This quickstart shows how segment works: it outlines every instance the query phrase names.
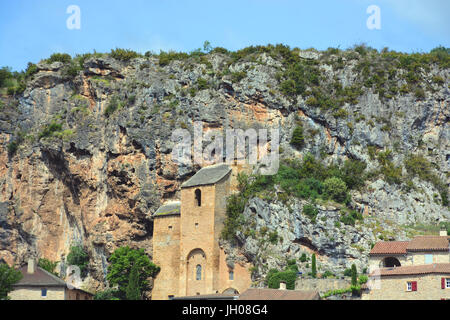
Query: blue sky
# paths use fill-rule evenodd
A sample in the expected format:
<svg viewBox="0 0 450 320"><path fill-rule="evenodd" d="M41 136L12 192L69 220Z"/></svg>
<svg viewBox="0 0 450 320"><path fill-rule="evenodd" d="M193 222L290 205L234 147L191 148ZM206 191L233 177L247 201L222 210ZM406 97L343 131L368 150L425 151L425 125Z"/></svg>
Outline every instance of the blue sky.
<svg viewBox="0 0 450 320"><path fill-rule="evenodd" d="M365 43L378 49L385 47L403 52L426 52L439 45L450 47L450 0L444 0L270 0L185 0L130 0L126 1L112 0L18 0L12 1L0 0L0 66L10 66L15 70L23 70L29 61L36 63L56 52L65 52L72 55L89 52L108 52L115 47L132 49L144 53L148 51L171 50L191 51L202 46L204 40L209 40L214 47L219 45L233 51L247 46L283 43L292 47L326 49L330 47L347 48L355 44ZM381 30L369 30L365 24L370 15L365 12L369 5L377 5L381 11ZM81 29L70 30L65 26L70 14L66 13L68 5L78 5L81 11Z"/></svg>

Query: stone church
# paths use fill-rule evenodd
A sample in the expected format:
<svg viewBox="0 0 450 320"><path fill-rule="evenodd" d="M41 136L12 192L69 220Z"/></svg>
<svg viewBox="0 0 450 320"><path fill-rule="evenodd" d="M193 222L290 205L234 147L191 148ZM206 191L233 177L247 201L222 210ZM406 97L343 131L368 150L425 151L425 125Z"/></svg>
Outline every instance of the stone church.
<svg viewBox="0 0 450 320"><path fill-rule="evenodd" d="M154 213L153 260L162 269L155 279L152 294L152 300L162 300L178 297L211 294L234 293L241 293L250 287L251 279L248 265L243 266L236 263L232 268L226 262L226 255L219 245L219 240L226 216L226 199L230 193L230 184L231 168L223 163L203 168L181 186L181 201L168 202L163 205Z"/></svg>

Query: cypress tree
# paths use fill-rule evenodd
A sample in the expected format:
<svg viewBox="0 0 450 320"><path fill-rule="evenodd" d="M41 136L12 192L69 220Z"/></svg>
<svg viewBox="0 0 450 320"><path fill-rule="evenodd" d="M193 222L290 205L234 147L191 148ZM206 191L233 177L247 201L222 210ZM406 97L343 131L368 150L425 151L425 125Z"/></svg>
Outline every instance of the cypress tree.
<svg viewBox="0 0 450 320"><path fill-rule="evenodd" d="M136 264L132 267L129 277L129 281L126 290L126 296L127 300L141 300L141 295L139 287L139 279L138 268Z"/></svg>
<svg viewBox="0 0 450 320"><path fill-rule="evenodd" d="M352 286L356 286L357 284L357 270L355 264L352 264L351 271L351 284Z"/></svg>
<svg viewBox="0 0 450 320"><path fill-rule="evenodd" d="M316 255L314 254L312 255L311 272L311 276L314 278L316 278L317 274L316 263Z"/></svg>

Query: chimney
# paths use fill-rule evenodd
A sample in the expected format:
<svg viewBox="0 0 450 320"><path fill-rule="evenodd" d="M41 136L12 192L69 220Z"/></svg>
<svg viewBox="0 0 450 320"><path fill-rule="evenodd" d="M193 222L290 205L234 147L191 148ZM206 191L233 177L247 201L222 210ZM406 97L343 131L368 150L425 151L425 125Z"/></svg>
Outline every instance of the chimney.
<svg viewBox="0 0 450 320"><path fill-rule="evenodd" d="M282 281L280 281L280 285L279 289L282 290L286 290L286 282Z"/></svg>
<svg viewBox="0 0 450 320"><path fill-rule="evenodd" d="M29 259L28 262L27 273L32 274L35 272L35 260L33 259Z"/></svg>
<svg viewBox="0 0 450 320"><path fill-rule="evenodd" d="M442 229L441 231L440 229L440 234L438 235L443 236L447 236L447 230L446 229Z"/></svg>

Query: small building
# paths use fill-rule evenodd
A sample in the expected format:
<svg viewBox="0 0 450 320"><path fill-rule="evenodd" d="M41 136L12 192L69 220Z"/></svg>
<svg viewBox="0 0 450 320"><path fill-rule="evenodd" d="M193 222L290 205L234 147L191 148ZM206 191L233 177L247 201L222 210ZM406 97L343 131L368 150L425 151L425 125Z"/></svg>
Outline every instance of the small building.
<svg viewBox="0 0 450 320"><path fill-rule="evenodd" d="M450 299L450 263L437 263L433 264L395 267L376 270L370 274L370 282L362 289L362 300L435 300Z"/></svg>
<svg viewBox="0 0 450 320"><path fill-rule="evenodd" d="M238 294L249 287L251 283L251 278L248 265L241 265L237 263L230 265L226 263L226 255L219 245L219 240L226 216L226 200L230 193L230 184L231 168L224 163L201 168L195 175L181 185L181 201L174 201L163 204L153 215L154 222L153 243L153 260L161 269L154 281L154 286L152 292L152 300L163 300L184 297L200 296L220 294Z"/></svg>
<svg viewBox="0 0 450 320"><path fill-rule="evenodd" d="M449 238L446 231L441 231L439 236L418 236L410 241L377 242L370 252L369 260L370 274L368 283L362 287L362 300L393 300L400 299L404 300L435 299L450 299L450 249Z"/></svg>
<svg viewBox="0 0 450 320"><path fill-rule="evenodd" d="M92 300L93 296L92 294L83 290L75 288L69 288L65 281L43 269L35 265L35 261L30 259L27 266L20 268L23 277L20 281L13 285L13 290L9 294L10 300Z"/></svg>

